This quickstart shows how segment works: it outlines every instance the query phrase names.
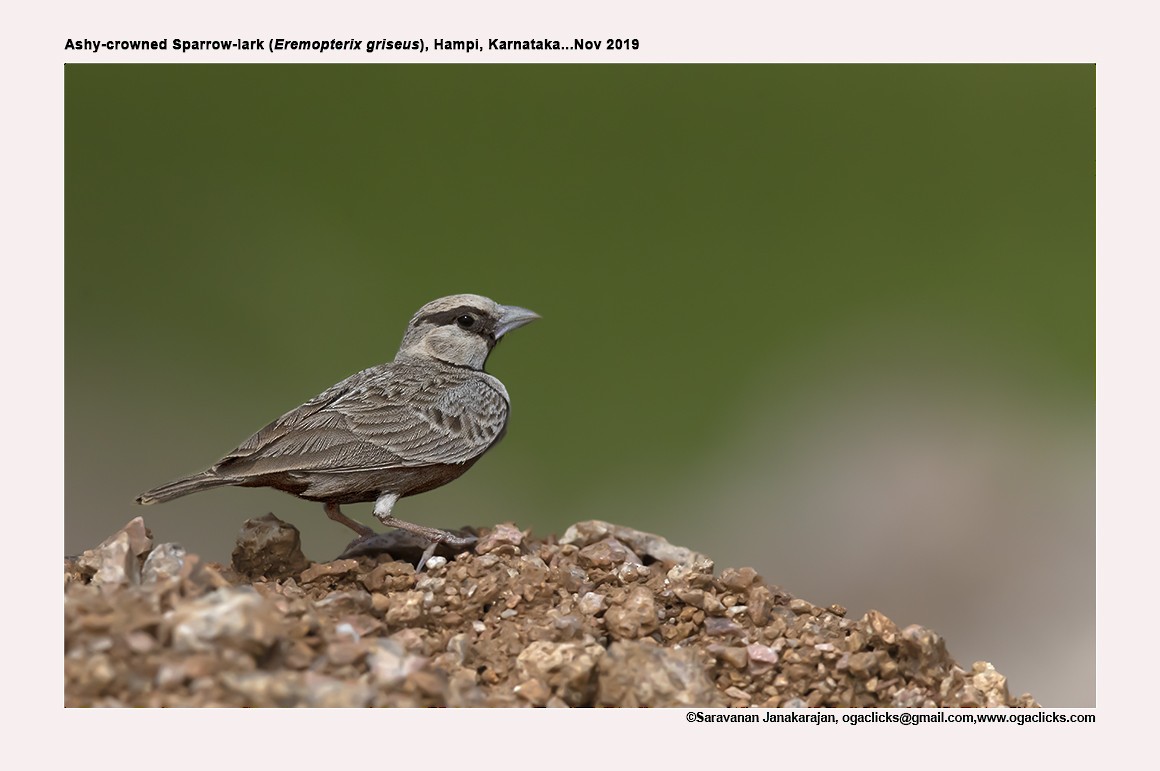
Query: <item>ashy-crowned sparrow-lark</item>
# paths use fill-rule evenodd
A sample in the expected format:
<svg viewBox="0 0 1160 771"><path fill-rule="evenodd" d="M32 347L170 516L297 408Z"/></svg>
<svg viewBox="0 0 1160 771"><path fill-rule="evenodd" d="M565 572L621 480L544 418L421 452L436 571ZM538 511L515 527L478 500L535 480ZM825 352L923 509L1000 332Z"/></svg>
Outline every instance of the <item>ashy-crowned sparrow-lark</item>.
<svg viewBox="0 0 1160 771"><path fill-rule="evenodd" d="M501 381L482 371L489 353L505 334L540 317L521 307L501 305L480 295L462 294L440 298L422 306L410 321L395 359L352 375L264 427L208 469L141 494L135 501L148 505L219 486L272 487L305 499L324 503L326 515L368 538L374 531L342 514L340 505L375 501L374 515L385 525L407 530L435 541L463 547L472 541L447 532L398 520L390 513L398 499L431 490L459 477L504 436L510 408L509 394Z"/></svg>

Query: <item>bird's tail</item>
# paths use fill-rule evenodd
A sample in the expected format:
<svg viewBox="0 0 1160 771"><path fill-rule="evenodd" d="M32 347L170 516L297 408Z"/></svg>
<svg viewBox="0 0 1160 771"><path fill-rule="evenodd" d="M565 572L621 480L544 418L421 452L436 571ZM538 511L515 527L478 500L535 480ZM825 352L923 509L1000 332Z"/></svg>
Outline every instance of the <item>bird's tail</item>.
<svg viewBox="0 0 1160 771"><path fill-rule="evenodd" d="M146 505L168 501L195 492L231 484L235 481L227 477L222 477L208 470L197 474L174 481L143 493L136 498L136 503Z"/></svg>

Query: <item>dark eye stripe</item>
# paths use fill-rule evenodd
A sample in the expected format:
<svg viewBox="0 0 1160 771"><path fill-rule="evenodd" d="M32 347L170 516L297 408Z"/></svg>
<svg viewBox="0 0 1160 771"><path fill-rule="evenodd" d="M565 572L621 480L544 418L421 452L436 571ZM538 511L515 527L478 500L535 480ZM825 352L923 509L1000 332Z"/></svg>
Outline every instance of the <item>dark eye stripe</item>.
<svg viewBox="0 0 1160 771"><path fill-rule="evenodd" d="M454 323L459 316L469 314L479 318L484 318L486 313L478 308L464 305L449 310L428 314L417 319L414 326L418 326L424 323L430 323L436 325L440 325Z"/></svg>

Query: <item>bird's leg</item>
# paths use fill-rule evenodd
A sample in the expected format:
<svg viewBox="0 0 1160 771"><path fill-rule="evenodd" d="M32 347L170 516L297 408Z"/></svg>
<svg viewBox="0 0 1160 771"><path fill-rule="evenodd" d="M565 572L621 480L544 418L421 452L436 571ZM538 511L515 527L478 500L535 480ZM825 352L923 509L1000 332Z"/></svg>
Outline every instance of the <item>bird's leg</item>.
<svg viewBox="0 0 1160 771"><path fill-rule="evenodd" d="M473 537L467 537L459 536L443 530L428 527L400 520L389 514L388 516L379 518L384 525L401 529L414 533L436 543L443 543L455 547L466 547L472 545L477 539Z"/></svg>
<svg viewBox="0 0 1160 771"><path fill-rule="evenodd" d="M325 504L325 512L329 518L346 526L358 533L361 537L366 538L375 535L375 531L368 527L351 519L342 513L338 503L329 502Z"/></svg>
<svg viewBox="0 0 1160 771"><path fill-rule="evenodd" d="M391 493L383 493L376 502L374 513L381 523L387 526L409 531L436 543L444 543L453 547L468 547L477 540L473 537L466 537L458 536L446 531L403 521L396 518L391 514L391 510L398 499L398 495Z"/></svg>

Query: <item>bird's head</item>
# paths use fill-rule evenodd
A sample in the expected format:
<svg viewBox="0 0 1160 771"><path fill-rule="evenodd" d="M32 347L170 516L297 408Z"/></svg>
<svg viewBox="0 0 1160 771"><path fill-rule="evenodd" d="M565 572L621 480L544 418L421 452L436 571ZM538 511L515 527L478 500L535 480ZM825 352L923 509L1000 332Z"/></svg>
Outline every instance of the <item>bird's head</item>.
<svg viewBox="0 0 1160 771"><path fill-rule="evenodd" d="M418 310L407 326L396 360L415 359L435 359L451 365L482 370L490 351L506 333L539 318L538 314L520 307L503 305L483 296L471 294L457 294L433 300Z"/></svg>

